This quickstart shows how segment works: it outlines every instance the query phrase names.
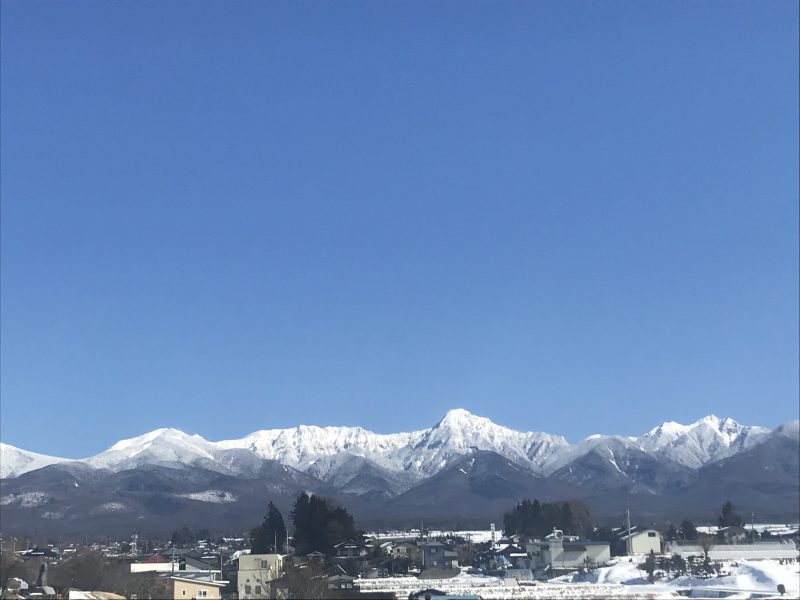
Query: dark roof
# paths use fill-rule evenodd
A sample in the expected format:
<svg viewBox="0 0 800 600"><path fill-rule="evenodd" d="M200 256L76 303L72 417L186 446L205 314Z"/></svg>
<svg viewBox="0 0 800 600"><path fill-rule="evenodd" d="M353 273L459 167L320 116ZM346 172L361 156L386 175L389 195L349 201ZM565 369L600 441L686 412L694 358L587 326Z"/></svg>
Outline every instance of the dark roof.
<svg viewBox="0 0 800 600"><path fill-rule="evenodd" d="M582 544L568 543L567 544L563 544L563 549L569 551L586 551L586 545Z"/></svg>

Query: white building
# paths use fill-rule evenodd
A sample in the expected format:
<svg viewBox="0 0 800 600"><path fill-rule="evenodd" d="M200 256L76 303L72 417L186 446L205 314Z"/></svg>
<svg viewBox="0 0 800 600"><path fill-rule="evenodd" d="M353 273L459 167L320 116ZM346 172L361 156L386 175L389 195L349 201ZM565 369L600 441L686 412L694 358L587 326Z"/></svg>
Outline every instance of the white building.
<svg viewBox="0 0 800 600"><path fill-rule="evenodd" d="M282 563L283 557L279 554L241 554L238 560L238 598L245 600L266 599L270 598L270 582L282 577Z"/></svg>
<svg viewBox="0 0 800 600"><path fill-rule="evenodd" d="M634 532L629 535L623 535L620 539L625 545L627 555L645 554L649 554L651 551L659 555L662 551L662 535L658 531L651 529L648 529Z"/></svg>
<svg viewBox="0 0 800 600"><path fill-rule="evenodd" d="M602 565L610 560L610 544L603 542L597 542L581 540L573 536L564 536L562 531L555 530L543 540L533 540L526 543L526 550L531 558L531 569L535 571L544 569L561 570L571 570L586 566L587 564Z"/></svg>

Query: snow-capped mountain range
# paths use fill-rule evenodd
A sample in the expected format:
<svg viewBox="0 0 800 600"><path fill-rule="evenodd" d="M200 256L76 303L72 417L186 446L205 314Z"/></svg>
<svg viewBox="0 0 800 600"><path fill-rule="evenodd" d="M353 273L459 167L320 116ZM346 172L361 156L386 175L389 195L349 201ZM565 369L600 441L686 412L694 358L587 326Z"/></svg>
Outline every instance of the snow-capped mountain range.
<svg viewBox="0 0 800 600"><path fill-rule="evenodd" d="M649 456L677 467L692 469L729 457L755 445L769 433L767 428L741 425L731 419L708 416L688 425L667 422L638 437L596 435L571 445L561 436L537 432L522 432L501 426L460 408L448 412L434 427L409 433L377 434L358 427L322 427L302 425L294 428L257 431L240 439L214 442L174 429L158 429L140 436L118 442L105 451L86 459L74 460L37 454L0 442L0 478L12 478L55 463L80 463L96 468L119 472L147 465L198 467L227 474L244 475L256 473L264 460L273 460L329 482L355 470L351 464L366 465L394 480L411 484L436 474L460 458L479 451L494 452L542 476L548 476L590 454L602 455L618 470L617 460L630 462L630 456Z"/></svg>

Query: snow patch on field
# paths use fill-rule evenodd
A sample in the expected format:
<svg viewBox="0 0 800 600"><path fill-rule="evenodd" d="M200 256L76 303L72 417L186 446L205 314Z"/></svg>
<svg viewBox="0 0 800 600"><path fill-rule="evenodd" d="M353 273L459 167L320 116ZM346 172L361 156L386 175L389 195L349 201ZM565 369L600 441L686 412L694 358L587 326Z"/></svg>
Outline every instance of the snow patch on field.
<svg viewBox="0 0 800 600"><path fill-rule="evenodd" d="M91 514L100 514L113 513L128 512L132 509L126 505L122 503L118 502L109 502L97 506L92 509Z"/></svg>
<svg viewBox="0 0 800 600"><path fill-rule="evenodd" d="M23 508L34 508L42 505L48 502L51 498L49 495L42 492L27 492L18 494L13 493L0 498L0 505L5 505L18 504Z"/></svg>
<svg viewBox="0 0 800 600"><path fill-rule="evenodd" d="M184 498L196 501L202 502L223 504L228 503L233 503L238 501L238 497L233 493L222 490L205 490L205 491L183 494L179 494L178 497Z"/></svg>
<svg viewBox="0 0 800 600"><path fill-rule="evenodd" d="M657 580L654 584L647 583L646 574L638 568L639 560L618 559L607 566L583 575L576 573L533 584L520 585L514 580L507 580L497 577L461 573L450 579L418 579L414 577L400 577L358 580L354 582L362 592L392 592L400 599L426 588L435 588L452 595L466 595L479 596L485 600L514 599L520 600L570 598L595 598L656 599L679 598L686 595L689 590L702 590L703 597L716 597L720 594L744 598L753 593L777 594L777 585L782 584L786 587L787 597L794 598L800 597L800 569L797 563L783 564L776 560L728 562L721 565L728 575L703 579L684 577ZM698 592L694 591L692 596L697 597Z"/></svg>

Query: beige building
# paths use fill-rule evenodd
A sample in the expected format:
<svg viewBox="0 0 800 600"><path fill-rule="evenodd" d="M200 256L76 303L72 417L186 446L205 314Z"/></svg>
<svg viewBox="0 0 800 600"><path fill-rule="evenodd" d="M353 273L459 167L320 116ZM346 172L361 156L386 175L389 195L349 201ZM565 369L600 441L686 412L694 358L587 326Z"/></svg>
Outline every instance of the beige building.
<svg viewBox="0 0 800 600"><path fill-rule="evenodd" d="M270 582L282 577L282 556L278 554L241 554L238 560L238 598L245 600L266 599L270 598Z"/></svg>
<svg viewBox="0 0 800 600"><path fill-rule="evenodd" d="M662 535L657 531L652 529L648 529L631 533L630 536L625 535L621 539L625 544L626 552L628 555L645 554L649 554L651 551L659 555L662 551Z"/></svg>
<svg viewBox="0 0 800 600"><path fill-rule="evenodd" d="M169 586L168 596L173 600L217 600L221 599L221 590L229 582L225 581L202 580L204 579L176 576L164 577Z"/></svg>

